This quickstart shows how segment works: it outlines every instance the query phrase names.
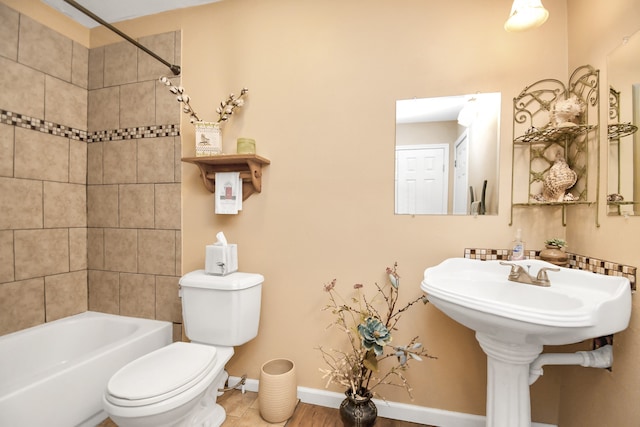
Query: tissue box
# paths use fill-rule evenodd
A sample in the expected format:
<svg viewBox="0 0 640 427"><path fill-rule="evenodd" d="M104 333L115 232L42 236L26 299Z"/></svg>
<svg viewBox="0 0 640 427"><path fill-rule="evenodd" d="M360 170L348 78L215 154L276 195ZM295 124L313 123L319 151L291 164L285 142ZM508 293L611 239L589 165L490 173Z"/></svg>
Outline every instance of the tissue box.
<svg viewBox="0 0 640 427"><path fill-rule="evenodd" d="M238 270L237 244L229 244L227 245L206 245L205 270L206 273L210 274L223 276L234 272Z"/></svg>

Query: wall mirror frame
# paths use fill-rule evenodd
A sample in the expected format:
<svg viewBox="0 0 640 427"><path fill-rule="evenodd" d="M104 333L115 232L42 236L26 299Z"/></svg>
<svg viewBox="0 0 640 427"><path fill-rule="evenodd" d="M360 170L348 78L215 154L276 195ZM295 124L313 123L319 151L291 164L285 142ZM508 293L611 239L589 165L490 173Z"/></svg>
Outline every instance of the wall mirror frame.
<svg viewBox="0 0 640 427"><path fill-rule="evenodd" d="M501 93L478 93L465 95L399 100L396 103L395 174L395 214L460 215L498 215L499 154Z"/></svg>
<svg viewBox="0 0 640 427"><path fill-rule="evenodd" d="M608 148L607 206L607 214L613 216L640 216L640 135L637 131L640 123L640 30L631 36L624 39L621 45L609 54L607 58L607 71L609 91Z"/></svg>

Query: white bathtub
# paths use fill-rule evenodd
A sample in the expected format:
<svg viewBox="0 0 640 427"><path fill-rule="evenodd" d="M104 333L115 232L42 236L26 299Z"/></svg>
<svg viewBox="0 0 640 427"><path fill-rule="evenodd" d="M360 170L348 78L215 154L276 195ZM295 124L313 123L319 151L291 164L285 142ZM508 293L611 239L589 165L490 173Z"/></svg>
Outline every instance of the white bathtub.
<svg viewBox="0 0 640 427"><path fill-rule="evenodd" d="M112 315L94 312L85 312L0 337L0 426L23 427L51 427L94 426L108 417L102 409L101 399L108 380L119 368L140 356L171 343L172 337L172 324L167 322Z"/></svg>

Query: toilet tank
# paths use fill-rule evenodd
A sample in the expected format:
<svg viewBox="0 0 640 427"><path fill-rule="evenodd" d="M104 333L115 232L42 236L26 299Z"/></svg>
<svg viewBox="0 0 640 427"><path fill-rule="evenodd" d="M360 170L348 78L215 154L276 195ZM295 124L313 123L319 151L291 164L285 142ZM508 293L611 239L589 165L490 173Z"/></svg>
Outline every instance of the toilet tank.
<svg viewBox="0 0 640 427"><path fill-rule="evenodd" d="M179 281L181 286L180 293L182 303L183 319L186 335L191 341L205 344L221 346L235 346L243 344L256 337L259 325L261 302L261 290L264 277L258 274L235 272L225 276L207 275L204 270L197 270L186 274Z"/></svg>

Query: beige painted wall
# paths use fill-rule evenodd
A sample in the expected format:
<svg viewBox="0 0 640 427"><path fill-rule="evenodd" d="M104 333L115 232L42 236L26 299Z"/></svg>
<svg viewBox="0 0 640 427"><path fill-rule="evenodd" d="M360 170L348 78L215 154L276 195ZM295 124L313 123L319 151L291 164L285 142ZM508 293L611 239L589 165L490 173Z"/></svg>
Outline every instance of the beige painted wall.
<svg viewBox="0 0 640 427"><path fill-rule="evenodd" d="M635 295L630 328L614 337L614 363L612 372L577 368L568 368L564 371L559 422L562 427L577 427L589 425L616 426L626 426L637 425L640 421L640 408L637 403L640 398L640 370L637 366L637 356L640 349L636 335L640 332L640 318L636 315L640 305ZM640 30L640 3L635 0L620 0L604 3L597 0L568 0L569 26L569 66L574 67L583 63L590 63L601 70L601 99L606 99L607 81L607 70L606 55L622 43L622 39ZM575 252L588 254L636 266L640 266L640 251L637 244L637 238L640 234L640 222L639 218L606 217L606 206L600 206L600 228L594 227L593 210L570 212L568 218L567 239ZM601 189L607 189L607 159L606 135L604 127L601 131L601 154L602 160ZM607 110L601 106L601 123L607 123ZM601 198L604 198L605 190L601 190Z"/></svg>
<svg viewBox="0 0 640 427"><path fill-rule="evenodd" d="M231 374L258 378L260 364L274 357L289 357L298 364L300 386L324 388L318 368L324 365L314 347L334 343L337 338L324 328L331 321L320 309L326 301L321 285L335 277L345 286L382 280L383 268L398 260L406 299L418 294L423 269L452 256L460 256L467 246L507 247L515 231L508 226L511 109L503 109L500 215L478 219L437 216L417 217L393 215L393 162L395 100L413 97L454 95L477 92L503 92L503 106L528 83L551 76L567 75L566 14L564 2L550 3L551 19L538 31L510 35L502 29L509 1L476 2L372 1L364 9L360 2L325 1L321 2L232 0L201 8L193 15L182 14L183 42L183 83L202 116L213 118L215 105L229 93L247 85L250 89L248 105L224 128L225 152L232 152L236 136L255 137L259 153L273 162L265 171L262 194L251 196L239 217L215 216L212 211L213 197L203 189L194 166L183 166L183 272L202 267L205 247L220 229L239 246L240 269L265 274L260 336L238 350L229 367ZM404 317L400 333L405 336L419 334L438 360L414 365L408 373L418 405L478 414L484 414L485 359L472 334L429 306L418 308ZM558 386L551 372L534 387L534 419L555 422ZM547 236L564 232L558 218L531 221L525 213L515 220L530 243L539 247ZM192 155L192 127L183 125L183 155ZM401 391L384 393L391 400L410 402Z"/></svg>

